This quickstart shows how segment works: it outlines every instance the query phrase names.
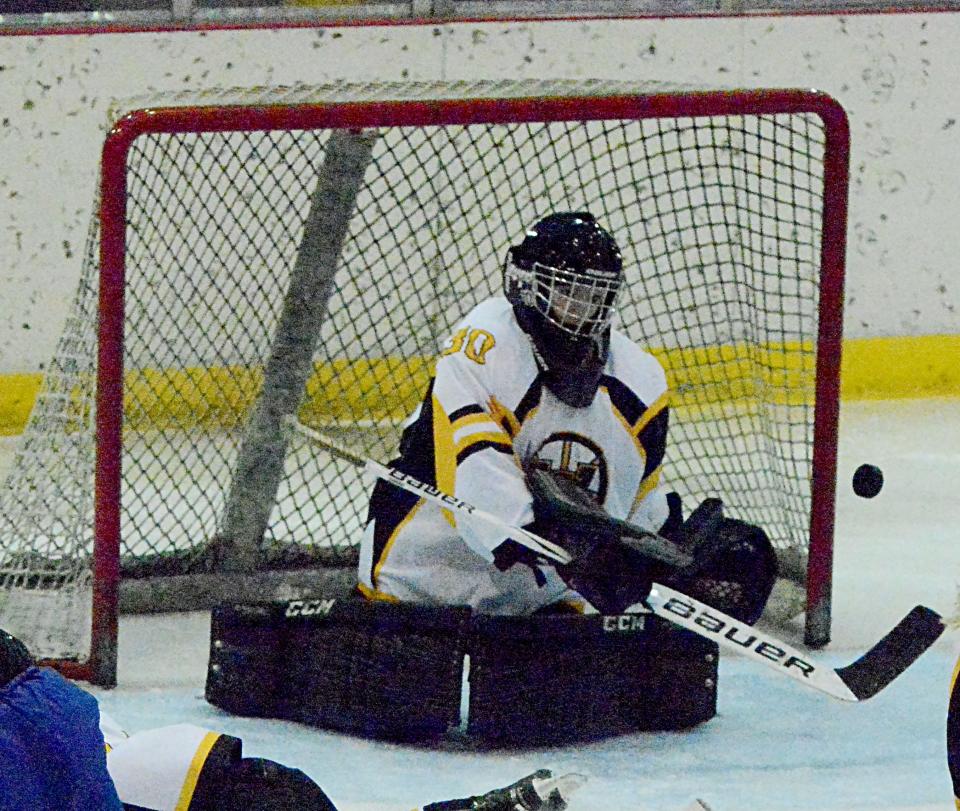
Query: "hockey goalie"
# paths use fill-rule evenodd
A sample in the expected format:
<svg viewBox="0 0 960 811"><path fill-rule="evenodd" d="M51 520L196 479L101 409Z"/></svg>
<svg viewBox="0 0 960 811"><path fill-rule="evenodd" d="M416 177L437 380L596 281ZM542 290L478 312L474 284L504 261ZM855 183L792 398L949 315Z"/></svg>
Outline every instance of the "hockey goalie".
<svg viewBox="0 0 960 811"><path fill-rule="evenodd" d="M749 625L762 613L776 575L775 554L763 530L723 515L721 502L710 498L683 520L680 500L661 480L667 443L669 393L661 364L611 326L623 280L622 256L612 236L587 212L560 212L540 220L509 251L503 271L505 296L486 300L467 315L442 349L433 379L405 428L391 472L416 480L436 497L429 499L380 479L372 492L360 555L357 597L286 606L226 607L214 614L207 699L230 712L265 715L396 739L425 738L456 728L499 744L548 744L638 730L690 727L715 715L717 644L644 611L652 583L671 586ZM541 556L502 528L527 529L564 552L565 564ZM468 511L443 509L443 497L472 505ZM501 529L480 518L481 510L501 520ZM288 695L290 683L308 686Z"/></svg>
<svg viewBox="0 0 960 811"><path fill-rule="evenodd" d="M568 566L552 566L487 523L452 513L381 481L373 491L359 565L360 589L368 598L439 605L466 605L480 614L523 615L569 608L615 614L644 599L652 580L669 584L743 621L753 624L762 612L777 574L774 550L762 529L722 515L719 503L711 499L684 522L680 500L662 481L668 434L669 396L665 373L658 360L611 326L623 285L623 259L614 238L587 212L553 213L533 225L507 255L503 269L504 295L483 301L466 316L443 347L432 382L405 429L394 468L563 546L575 560ZM680 550L649 554L623 542L624 522L674 542Z"/></svg>

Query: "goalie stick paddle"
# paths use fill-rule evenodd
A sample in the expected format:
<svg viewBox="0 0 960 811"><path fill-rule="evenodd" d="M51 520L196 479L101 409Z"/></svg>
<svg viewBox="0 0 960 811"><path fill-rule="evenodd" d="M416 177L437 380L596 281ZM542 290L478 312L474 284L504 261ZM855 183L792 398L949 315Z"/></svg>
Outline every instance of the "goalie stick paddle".
<svg viewBox="0 0 960 811"><path fill-rule="evenodd" d="M631 608L649 612L695 633L812 688L843 701L858 702L874 696L901 674L938 639L944 629L941 616L925 606L916 606L880 641L853 663L840 668L833 668L761 630L733 618L670 587L655 583L645 602ZM305 437L334 456L355 465L371 476L381 479L447 509L473 516L496 526L512 539L536 552L549 562L567 564L572 558L563 548L533 533L518 527L400 471L354 453L328 437L302 424L291 415L283 418L286 429Z"/></svg>

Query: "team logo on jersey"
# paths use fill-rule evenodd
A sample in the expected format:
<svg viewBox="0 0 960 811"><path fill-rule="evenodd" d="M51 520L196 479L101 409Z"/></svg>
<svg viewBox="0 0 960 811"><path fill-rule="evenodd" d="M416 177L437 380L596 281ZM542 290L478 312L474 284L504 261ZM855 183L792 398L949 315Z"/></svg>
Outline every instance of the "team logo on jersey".
<svg viewBox="0 0 960 811"><path fill-rule="evenodd" d="M602 505L606 497L608 485L608 469L602 449L593 441L573 432L557 432L548 437L532 457L531 464L535 467L557 473L574 482L582 489L590 494L597 503Z"/></svg>

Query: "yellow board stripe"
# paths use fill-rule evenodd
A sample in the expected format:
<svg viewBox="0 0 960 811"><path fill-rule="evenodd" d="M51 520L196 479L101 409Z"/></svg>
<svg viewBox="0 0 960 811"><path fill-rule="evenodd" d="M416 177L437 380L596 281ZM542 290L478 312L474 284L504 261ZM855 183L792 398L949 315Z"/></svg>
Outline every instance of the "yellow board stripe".
<svg viewBox="0 0 960 811"><path fill-rule="evenodd" d="M761 393L776 403L804 403L812 400L815 371L801 344L786 344L759 348L735 345L679 350L652 350L667 369L670 388L676 393L671 405L680 408L698 402L724 403ZM128 426L134 430L192 428L225 429L244 422L262 382L262 369L247 367L220 367L135 371L125 375L124 408ZM960 365L953 360L960 355L960 334L852 339L844 342L840 393L844 400L889 399L912 397L960 397ZM300 417L305 423L320 425L339 421L404 419L419 402L433 371L433 358L389 358L342 360L317 364L307 386ZM0 435L21 434L41 385L42 373L0 373ZM72 393L72 408L78 429L89 408L78 391Z"/></svg>
<svg viewBox="0 0 960 811"><path fill-rule="evenodd" d="M174 811L184 811L188 809L205 762L217 740L221 737L220 733L208 732L201 741L189 765L177 803Z"/></svg>

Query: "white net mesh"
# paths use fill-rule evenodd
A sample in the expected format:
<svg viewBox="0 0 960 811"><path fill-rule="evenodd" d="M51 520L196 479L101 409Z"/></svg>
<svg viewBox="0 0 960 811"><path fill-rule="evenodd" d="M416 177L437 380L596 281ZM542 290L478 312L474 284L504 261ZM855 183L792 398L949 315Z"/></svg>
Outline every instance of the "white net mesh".
<svg viewBox="0 0 960 811"><path fill-rule="evenodd" d="M814 112L656 118L380 127L349 227L301 406L301 417L384 461L395 452L400 422L419 401L439 344L470 305L499 291L502 258L527 225L553 210L590 210L623 247L626 282L620 301L619 328L661 355L677 394L665 475L690 507L706 496L721 495L732 515L763 525L793 572L801 570L809 535L825 126ZM201 123L226 105L476 98L581 97L651 93L651 87L605 81L351 86L220 92L135 103L186 107L198 131L145 133L132 142L127 169L126 294L121 560L127 576L214 570L219 564L209 542L218 535L246 423L259 392L331 130L298 126L204 133ZM0 590L74 602L75 590L88 587L93 535L94 419L99 225L94 221L75 302L0 498ZM256 556L264 567L352 561L364 516L366 487L352 471L304 445L291 448ZM44 646L65 627L63 605L44 618L37 607L27 621L10 613L10 598L0 602L0 624ZM83 656L88 639L69 631L60 655Z"/></svg>

